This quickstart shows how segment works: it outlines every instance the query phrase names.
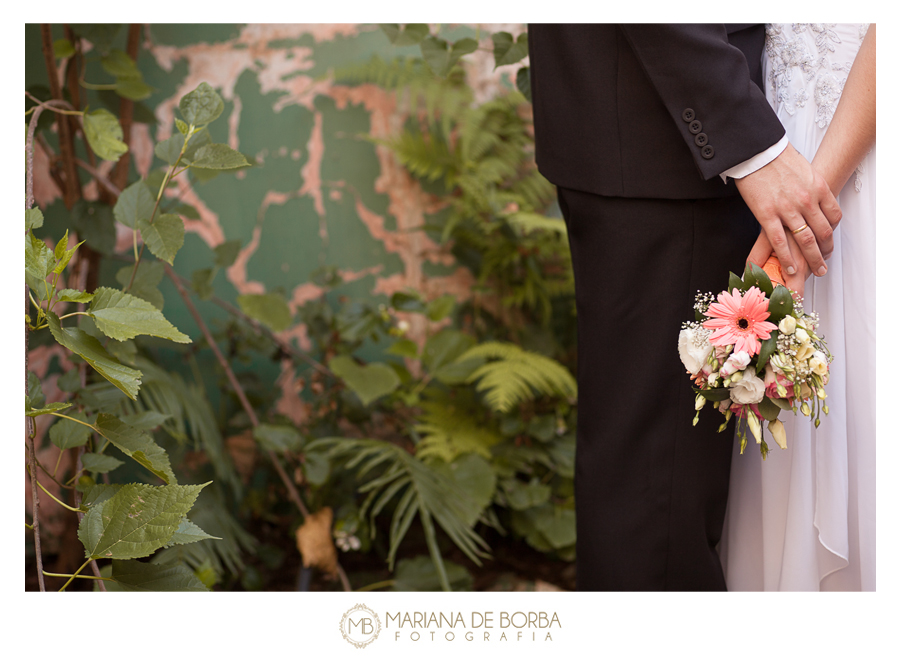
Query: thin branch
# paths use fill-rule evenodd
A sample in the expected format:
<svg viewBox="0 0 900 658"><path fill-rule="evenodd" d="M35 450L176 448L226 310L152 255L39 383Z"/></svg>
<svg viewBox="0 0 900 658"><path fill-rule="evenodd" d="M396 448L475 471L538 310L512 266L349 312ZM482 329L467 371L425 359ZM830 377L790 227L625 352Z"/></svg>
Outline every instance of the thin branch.
<svg viewBox="0 0 900 658"><path fill-rule="evenodd" d="M57 115L57 123L59 135L60 154L62 159L65 178L64 202L67 208L71 209L74 204L81 196L81 190L75 163L73 127L67 117ZM63 95L52 46L52 32L49 24L41 24L42 49L46 66L51 94L54 100L63 101Z"/></svg>
<svg viewBox="0 0 900 658"><path fill-rule="evenodd" d="M102 186L116 198L121 192L120 188L115 185L107 178L102 175L98 170L82 160L76 158L75 163L92 176Z"/></svg>
<svg viewBox="0 0 900 658"><path fill-rule="evenodd" d="M220 350L208 327L191 300L189 294L172 268L164 262L165 271L174 284L188 309L204 336L218 361L225 371L226 375L240 402L254 427L259 426L259 421L255 411L247 398L245 393L229 363ZM274 451L266 450L267 454L283 483L288 491L288 495L300 511L305 519L310 515L302 500L296 487L284 469ZM336 568L345 591L352 591L347 577L339 563Z"/></svg>
<svg viewBox="0 0 900 658"><path fill-rule="evenodd" d="M126 186L131 158L131 131L133 120L134 101L123 97L120 101L119 119L123 134L122 140L129 149L118 159L111 177L116 185L120 190ZM140 38L140 24L129 24L126 52L133 61L137 60Z"/></svg>

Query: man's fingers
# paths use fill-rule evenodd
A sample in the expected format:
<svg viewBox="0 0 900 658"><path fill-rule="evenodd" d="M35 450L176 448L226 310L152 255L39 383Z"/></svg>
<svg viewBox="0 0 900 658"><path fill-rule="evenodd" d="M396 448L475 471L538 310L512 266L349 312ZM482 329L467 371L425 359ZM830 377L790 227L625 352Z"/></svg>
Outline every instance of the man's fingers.
<svg viewBox="0 0 900 658"><path fill-rule="evenodd" d="M824 258L818 246L816 236L812 229L808 225L802 226L801 224L800 230L792 231L793 236L799 247L803 256L809 265L810 269L818 276L824 275L827 268L825 264Z"/></svg>

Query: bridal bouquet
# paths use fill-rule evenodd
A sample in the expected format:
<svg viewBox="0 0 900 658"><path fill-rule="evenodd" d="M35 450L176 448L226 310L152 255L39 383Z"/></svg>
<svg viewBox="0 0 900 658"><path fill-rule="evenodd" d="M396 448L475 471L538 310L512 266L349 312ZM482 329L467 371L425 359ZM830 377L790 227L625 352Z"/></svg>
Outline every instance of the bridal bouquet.
<svg viewBox="0 0 900 658"><path fill-rule="evenodd" d="M814 417L815 426L819 427L819 412L828 413L825 390L832 358L822 337L817 335L818 317L815 313L807 314L788 288L784 286L776 260L766 264L765 270L749 263L742 279L730 272L728 288L716 296L711 293L698 293L695 302L695 321L683 323L678 342L679 354L694 384L696 395L694 424L698 423L700 410L709 402L726 418L718 430L723 432L733 415L737 416L741 455L748 443L747 430L755 438L764 460L769 450L763 438L762 422L767 421L769 431L782 450L787 447L784 425L778 418L782 409Z"/></svg>

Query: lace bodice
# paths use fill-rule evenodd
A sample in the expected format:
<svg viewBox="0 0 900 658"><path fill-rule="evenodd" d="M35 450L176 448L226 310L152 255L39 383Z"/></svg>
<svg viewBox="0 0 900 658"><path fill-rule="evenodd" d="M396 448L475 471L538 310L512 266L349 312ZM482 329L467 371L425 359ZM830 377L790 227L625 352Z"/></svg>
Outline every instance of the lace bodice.
<svg viewBox="0 0 900 658"><path fill-rule="evenodd" d="M795 23L795 24L767 24L765 72L768 98L779 116L805 114L823 134L832 120L853 62L869 24ZM857 170L855 185L858 192L861 185L861 170ZM821 141L821 134L816 141Z"/></svg>

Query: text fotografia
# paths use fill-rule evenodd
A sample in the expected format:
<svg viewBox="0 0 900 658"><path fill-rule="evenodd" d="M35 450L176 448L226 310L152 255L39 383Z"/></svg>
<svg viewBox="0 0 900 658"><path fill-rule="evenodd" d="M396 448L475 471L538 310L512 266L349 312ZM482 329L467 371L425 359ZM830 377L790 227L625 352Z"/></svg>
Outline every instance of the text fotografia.
<svg viewBox="0 0 900 658"><path fill-rule="evenodd" d="M473 641L552 641L551 629L561 629L561 623L556 613L528 611L505 612L472 612L467 621L461 612L451 613L406 612L386 613L385 630L393 630L394 640L429 641L452 641L456 640Z"/></svg>

